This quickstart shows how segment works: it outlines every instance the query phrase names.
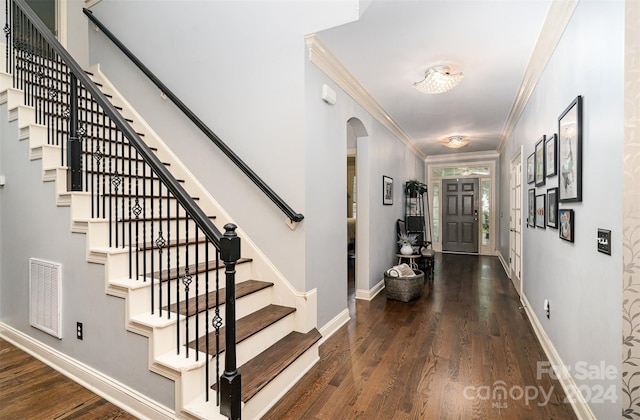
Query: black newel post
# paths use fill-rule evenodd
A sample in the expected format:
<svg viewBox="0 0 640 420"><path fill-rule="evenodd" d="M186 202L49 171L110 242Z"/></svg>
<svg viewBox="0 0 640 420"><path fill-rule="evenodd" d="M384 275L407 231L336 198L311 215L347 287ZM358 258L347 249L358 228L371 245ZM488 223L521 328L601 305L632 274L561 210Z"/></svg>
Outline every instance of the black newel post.
<svg viewBox="0 0 640 420"><path fill-rule="evenodd" d="M81 140L78 136L78 118L79 112L78 105L77 80L75 75L71 72L70 79L70 99L69 132L68 142L67 146L68 160L67 164L70 172L69 187L69 191L82 191L82 179L81 156L82 149L81 144Z"/></svg>
<svg viewBox="0 0 640 420"><path fill-rule="evenodd" d="M233 224L226 224L225 233L220 242L220 255L225 265L226 284L225 325L225 340L226 344L225 357L225 370L220 380L221 402L220 413L234 420L241 418L241 376L237 369L236 362L236 338L235 325L236 321L235 300L235 265L240 256L240 239L235 232L237 226Z"/></svg>

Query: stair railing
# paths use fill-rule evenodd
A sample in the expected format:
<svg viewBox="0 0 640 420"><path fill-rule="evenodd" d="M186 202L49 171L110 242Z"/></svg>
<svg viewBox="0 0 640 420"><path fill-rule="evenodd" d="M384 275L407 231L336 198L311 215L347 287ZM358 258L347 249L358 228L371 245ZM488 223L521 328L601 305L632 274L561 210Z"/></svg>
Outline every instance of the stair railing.
<svg viewBox="0 0 640 420"><path fill-rule="evenodd" d="M287 216L292 223L297 223L302 221L305 217L300 213L296 212L268 185L232 150L189 108L145 65L98 19L96 18L91 10L85 8L83 10L86 16L119 48L172 102L224 153L278 208Z"/></svg>
<svg viewBox="0 0 640 420"><path fill-rule="evenodd" d="M198 361L202 349L206 356L206 399L209 400L209 354L215 354L216 400L222 414L234 419L240 418L240 375L237 369L235 354L235 267L240 255L240 240L233 224L227 224L223 235L146 143L101 91L23 0L7 0L5 5L6 71L12 75L13 87L24 91L24 104L34 109L35 123L47 127L47 145L60 147L61 168L67 168L68 190L91 198L91 216L89 220L108 239L113 266L109 267L128 281L147 283L150 287L150 313L154 317L177 321L175 350L178 355ZM219 374L220 336L223 323L219 308L222 303L219 282L220 260L225 264L225 371ZM204 309L199 298L201 287L205 288ZM128 265L128 272L118 272L119 267ZM210 343L210 324L213 330Z"/></svg>

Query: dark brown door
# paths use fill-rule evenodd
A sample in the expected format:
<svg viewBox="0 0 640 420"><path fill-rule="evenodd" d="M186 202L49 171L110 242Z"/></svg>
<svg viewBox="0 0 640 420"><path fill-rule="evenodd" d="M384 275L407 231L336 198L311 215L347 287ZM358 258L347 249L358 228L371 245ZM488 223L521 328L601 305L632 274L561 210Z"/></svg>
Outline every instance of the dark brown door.
<svg viewBox="0 0 640 420"><path fill-rule="evenodd" d="M443 251L474 253L478 253L478 191L479 181L476 177L472 179L459 179L443 180L443 230L442 247Z"/></svg>

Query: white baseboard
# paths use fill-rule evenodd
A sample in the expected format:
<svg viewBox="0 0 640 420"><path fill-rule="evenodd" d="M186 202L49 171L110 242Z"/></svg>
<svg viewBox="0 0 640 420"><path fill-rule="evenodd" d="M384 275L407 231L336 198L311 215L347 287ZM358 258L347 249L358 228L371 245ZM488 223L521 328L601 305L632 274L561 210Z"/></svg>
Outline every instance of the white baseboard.
<svg viewBox="0 0 640 420"><path fill-rule="evenodd" d="M384 289L384 278L380 282L376 284L373 288L369 290L365 290L361 289L356 290L356 299L371 301L374 298Z"/></svg>
<svg viewBox="0 0 640 420"><path fill-rule="evenodd" d="M521 295L521 301L536 335L543 349L555 371L556 376L567 396L573 396L569 399L576 415L579 420L595 420L596 418L582 394L579 388L571 376L569 372L542 326L534 311L533 311L525 295Z"/></svg>
<svg viewBox="0 0 640 420"><path fill-rule="evenodd" d="M347 308L334 317L334 318L322 327L319 331L322 336L318 343L320 345L322 344L338 330L350 320L349 310Z"/></svg>
<svg viewBox="0 0 640 420"><path fill-rule="evenodd" d="M60 352L5 324L0 322L0 337L11 343L77 383L140 419L176 419L176 412L154 401L123 384Z"/></svg>
<svg viewBox="0 0 640 420"><path fill-rule="evenodd" d="M501 264L508 278L511 278L511 274L510 272L509 265L504 259L501 253L499 252L496 253Z"/></svg>

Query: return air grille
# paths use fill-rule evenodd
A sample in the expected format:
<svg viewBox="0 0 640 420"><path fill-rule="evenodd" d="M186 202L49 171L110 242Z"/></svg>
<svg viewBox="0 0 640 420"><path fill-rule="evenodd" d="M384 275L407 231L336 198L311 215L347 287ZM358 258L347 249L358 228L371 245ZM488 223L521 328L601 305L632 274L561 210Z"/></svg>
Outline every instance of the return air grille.
<svg viewBox="0 0 640 420"><path fill-rule="evenodd" d="M62 338L61 329L61 265L32 258L29 259L29 280L30 298L29 302L30 314L30 325L60 339Z"/></svg>

